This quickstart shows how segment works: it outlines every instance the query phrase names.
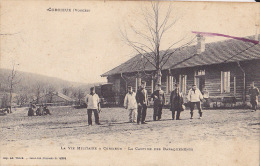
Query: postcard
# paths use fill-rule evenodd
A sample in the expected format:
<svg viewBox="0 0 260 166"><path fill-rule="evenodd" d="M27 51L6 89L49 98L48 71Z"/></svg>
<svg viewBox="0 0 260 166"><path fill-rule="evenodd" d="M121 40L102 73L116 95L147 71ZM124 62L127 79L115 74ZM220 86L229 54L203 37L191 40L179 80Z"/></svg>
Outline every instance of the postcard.
<svg viewBox="0 0 260 166"><path fill-rule="evenodd" d="M130 166L169 166L173 165L188 166L217 166L228 165L245 166L259 165L259 135L260 123L259 119L260 57L260 4L248 2L188 2L158 1L13 1L4 0L0 2L0 122L1 129L0 165L6 166L23 165L52 166L61 165Z"/></svg>

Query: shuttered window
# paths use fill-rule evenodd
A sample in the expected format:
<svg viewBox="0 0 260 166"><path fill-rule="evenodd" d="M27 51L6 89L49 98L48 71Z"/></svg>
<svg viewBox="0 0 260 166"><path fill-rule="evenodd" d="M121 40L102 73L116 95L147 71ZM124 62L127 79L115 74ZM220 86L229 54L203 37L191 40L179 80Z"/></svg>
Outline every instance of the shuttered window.
<svg viewBox="0 0 260 166"><path fill-rule="evenodd" d="M230 93L230 71L221 71L221 93Z"/></svg>

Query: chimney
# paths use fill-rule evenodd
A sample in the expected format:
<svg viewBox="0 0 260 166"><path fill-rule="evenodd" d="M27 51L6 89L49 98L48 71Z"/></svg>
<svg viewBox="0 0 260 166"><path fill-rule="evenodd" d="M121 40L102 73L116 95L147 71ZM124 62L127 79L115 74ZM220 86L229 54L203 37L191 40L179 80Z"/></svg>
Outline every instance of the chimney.
<svg viewBox="0 0 260 166"><path fill-rule="evenodd" d="M203 35L199 34L197 34L197 54L200 54L205 51L205 37Z"/></svg>
<svg viewBox="0 0 260 166"><path fill-rule="evenodd" d="M254 25L256 26L256 30L255 39L256 41L260 41L260 36L258 31L259 27L259 24Z"/></svg>
<svg viewBox="0 0 260 166"><path fill-rule="evenodd" d="M257 32L255 35L255 39L256 41L260 41L260 36Z"/></svg>

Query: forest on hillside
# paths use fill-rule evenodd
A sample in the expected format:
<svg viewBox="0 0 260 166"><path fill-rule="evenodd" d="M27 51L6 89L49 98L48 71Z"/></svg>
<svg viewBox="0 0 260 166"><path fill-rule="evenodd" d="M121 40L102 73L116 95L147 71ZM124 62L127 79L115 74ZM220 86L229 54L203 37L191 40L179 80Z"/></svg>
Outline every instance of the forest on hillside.
<svg viewBox="0 0 260 166"><path fill-rule="evenodd" d="M5 106L10 106L10 95L11 81L13 82L12 89L12 105L19 106L23 106L27 104L32 101L38 101L39 98L47 94L55 93L59 92L73 99L79 103L83 101L85 96L89 91L90 87L100 84L101 83L93 83L89 84L85 83L79 83L66 81L61 79L37 74L18 71L12 80L12 70L6 69L0 69L0 108L7 107Z"/></svg>

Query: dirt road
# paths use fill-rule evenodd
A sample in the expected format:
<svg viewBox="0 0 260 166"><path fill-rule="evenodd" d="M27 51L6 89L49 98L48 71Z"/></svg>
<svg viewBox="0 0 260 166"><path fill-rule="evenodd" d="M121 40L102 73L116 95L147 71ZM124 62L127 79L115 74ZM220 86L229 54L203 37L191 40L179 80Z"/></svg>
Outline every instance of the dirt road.
<svg viewBox="0 0 260 166"><path fill-rule="evenodd" d="M142 125L138 125L134 123L127 123L128 119L128 112L122 108L104 108L100 115L101 125L88 126L86 110L82 109L75 109L68 107L56 108L50 108L53 115L29 117L27 115L27 109L21 109L17 110L12 114L0 117L1 123L1 157L8 156L26 154L27 157L37 153L39 157L45 154L57 154L68 157L64 164L72 164L80 165L85 163L77 163L81 157L86 155L91 156L110 156L107 162L119 165L127 161L131 155L133 159L130 163L140 165L147 165L151 164L160 165L170 165L173 161L177 164L184 165L189 165L192 163L203 165L220 165L229 163L229 165L245 165L257 164L259 160L259 134L260 128L259 111L255 112L248 110L204 110L203 119L198 119L198 115L195 111L194 119L190 120L190 115L188 109L181 113L182 121L171 120L171 113L168 109L163 110L162 121L152 121L152 109L148 109L148 112L146 120L148 124ZM107 165L93 157L88 159L88 165ZM6 160L1 159L1 163L10 164L18 160ZM46 160L33 160L33 163L44 164ZM51 160L47 161L59 165L61 161ZM32 160L27 159L25 163L30 165ZM143 156L144 160L137 160L139 155ZM125 160L118 160L118 156ZM21 150L26 150L22 154ZM189 156L189 160L184 159Z"/></svg>

